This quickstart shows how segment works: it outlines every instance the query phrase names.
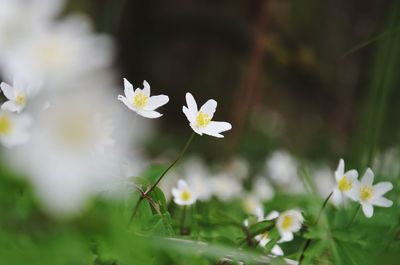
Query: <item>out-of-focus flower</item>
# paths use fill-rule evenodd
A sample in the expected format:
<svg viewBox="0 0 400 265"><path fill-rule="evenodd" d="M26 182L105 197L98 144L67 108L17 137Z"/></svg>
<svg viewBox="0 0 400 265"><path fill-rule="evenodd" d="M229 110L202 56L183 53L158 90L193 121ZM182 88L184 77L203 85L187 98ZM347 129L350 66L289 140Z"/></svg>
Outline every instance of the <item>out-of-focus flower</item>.
<svg viewBox="0 0 400 265"><path fill-rule="evenodd" d="M356 199L360 202L363 211L366 217L369 218L373 216L373 206L386 207L391 207L394 203L390 200L386 199L383 195L394 188L391 182L381 182L377 184L373 185L374 178L374 174L372 170L368 168L365 173L360 182L356 180L354 183L356 194Z"/></svg>
<svg viewBox="0 0 400 265"><path fill-rule="evenodd" d="M280 214L277 220L277 221L276 225L278 230L281 237L280 242L287 242L293 240L293 233L294 233L300 230L304 219L300 211L296 210L289 210Z"/></svg>
<svg viewBox="0 0 400 265"><path fill-rule="evenodd" d="M252 214L256 215L259 208L262 208L262 204L259 198L255 196L252 194L246 194L243 199L242 202L242 206L244 210L247 214Z"/></svg>
<svg viewBox="0 0 400 265"><path fill-rule="evenodd" d="M195 157L191 157L184 162L182 166L182 174L188 182L189 186L193 188L193 189L197 195L197 199L200 201L208 201L212 196L212 188L210 180L211 175L208 169L204 163L200 158Z"/></svg>
<svg viewBox="0 0 400 265"><path fill-rule="evenodd" d="M203 133L208 135L220 138L224 137L221 133L225 131L230 130L232 127L230 123L226 122L212 121L212 119L216 110L217 104L215 100L210 99L198 110L197 104L194 98L191 93L186 93L186 97L187 107L183 105L183 111L190 123L191 128L199 135L203 135Z"/></svg>
<svg viewBox="0 0 400 265"><path fill-rule="evenodd" d="M197 195L192 188L188 186L188 184L182 179L178 181L178 185L177 188L173 188L172 190L172 194L174 198L174 202L178 205L184 206L188 206L193 204L195 203L197 199Z"/></svg>
<svg viewBox="0 0 400 265"><path fill-rule="evenodd" d="M249 166L248 161L241 157L236 157L230 161L229 162L225 167L225 171L229 174L233 176L238 179L243 180L247 178L249 173Z"/></svg>
<svg viewBox="0 0 400 265"><path fill-rule="evenodd" d="M143 89L138 88L134 90L133 86L128 80L124 78L124 92L125 96L119 95L118 100L122 101L128 108L134 111L138 114L144 117L149 118L158 118L163 115L158 112L154 110L164 105L169 102L169 97L165 95L150 96L150 86L147 81L142 82L144 87Z"/></svg>
<svg viewBox="0 0 400 265"><path fill-rule="evenodd" d="M31 117L29 115L25 114L16 115L6 111L0 111L0 140L3 145L8 148L18 145L26 144L30 138L30 134L28 128L32 121Z"/></svg>
<svg viewBox="0 0 400 265"><path fill-rule="evenodd" d="M90 29L89 23L85 17L76 15L65 18L61 21L56 21L47 24L40 27L28 37L20 40L5 51L2 57L2 74L10 79L15 73L24 73L28 80L36 82L42 82L45 88L52 90L67 88L72 79L75 83L81 78L85 77L93 72L110 66L112 61L113 49L111 40L108 36L104 35L93 34Z"/></svg>
<svg viewBox="0 0 400 265"><path fill-rule="evenodd" d="M357 181L358 173L357 171L353 169L346 172L345 171L345 164L343 159L340 159L337 169L335 172L336 186L334 187L333 194L333 200L336 201L342 202L345 200L343 195L344 195L349 198L356 201L357 199L357 191L355 188L354 183Z"/></svg>
<svg viewBox="0 0 400 265"><path fill-rule="evenodd" d="M240 182L240 181L225 173L221 173L211 178L211 179L213 194L220 200L224 202L231 200L240 196L243 188Z"/></svg>
<svg viewBox="0 0 400 265"><path fill-rule="evenodd" d="M18 77L19 78L14 78L13 85L12 86L4 82L0 83L0 87L3 93L8 100L2 104L1 109L11 112L21 112L25 107L27 103L28 98L34 93L37 88L30 84L29 84Z"/></svg>
<svg viewBox="0 0 400 265"><path fill-rule="evenodd" d="M266 162L266 171L271 180L279 186L283 191L293 193L299 193L304 192L304 186L302 182L299 178L297 172L297 160L286 151L280 150L274 152L271 156Z"/></svg>
<svg viewBox="0 0 400 265"><path fill-rule="evenodd" d="M268 181L265 177L257 177L253 182L252 187L252 191L254 195L255 196L260 199L260 200L265 201L271 200L274 196L274 190Z"/></svg>

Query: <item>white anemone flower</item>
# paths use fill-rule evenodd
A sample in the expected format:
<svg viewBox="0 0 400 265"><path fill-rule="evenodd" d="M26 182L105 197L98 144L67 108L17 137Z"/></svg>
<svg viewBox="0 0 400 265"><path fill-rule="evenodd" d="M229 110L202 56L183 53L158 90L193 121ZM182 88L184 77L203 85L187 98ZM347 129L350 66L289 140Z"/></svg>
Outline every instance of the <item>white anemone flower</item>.
<svg viewBox="0 0 400 265"><path fill-rule="evenodd" d="M346 172L345 171L345 164L343 159L340 159L337 169L335 172L336 185L333 191L333 200L336 201L344 201L344 199L343 195L355 201L357 201L357 191L355 185L354 185L357 181L358 176L358 172L357 171L353 169Z"/></svg>
<svg viewBox="0 0 400 265"><path fill-rule="evenodd" d="M374 174L372 170L368 168L365 173L360 182L355 182L357 197L360 203L365 216L369 218L373 216L373 206L386 207L390 207L394 204L391 200L386 199L383 195L394 188L391 182L381 182L377 184L373 185L374 178Z"/></svg>
<svg viewBox="0 0 400 265"><path fill-rule="evenodd" d="M26 114L15 115L15 114L5 111L0 111L0 141L4 146L8 148L19 145L25 144L29 141L30 137L30 132L29 134L28 127L32 124L32 120L30 116Z"/></svg>
<svg viewBox="0 0 400 265"><path fill-rule="evenodd" d="M266 178L267 177L258 176L260 177L256 177L252 185L252 191L254 195L255 196L261 200L263 201L267 201L271 200L274 196L275 193L273 188L269 182Z"/></svg>
<svg viewBox="0 0 400 265"><path fill-rule="evenodd" d="M281 238L279 242L286 242L290 241L294 239L293 233L298 232L301 228L304 219L300 211L298 210L289 210L280 214L277 220L276 225Z"/></svg>
<svg viewBox="0 0 400 265"><path fill-rule="evenodd" d="M11 112L15 112L19 113L24 109L27 103L28 98L34 93L37 88L29 84L18 77L15 77L12 86L4 82L0 83L0 87L3 93L8 100L2 104L1 109Z"/></svg>
<svg viewBox="0 0 400 265"><path fill-rule="evenodd" d="M187 206L191 205L195 203L197 199L197 195L191 187L189 187L185 180L180 180L178 181L177 188L173 188L172 190L172 194L174 198L174 202L178 205L183 206Z"/></svg>
<svg viewBox="0 0 400 265"><path fill-rule="evenodd" d="M189 186L193 188L197 195L197 199L200 201L209 201L212 196L212 188L210 178L211 175L208 169L203 160L198 157L192 157L185 160L182 166L182 174L188 182Z"/></svg>
<svg viewBox="0 0 400 265"><path fill-rule="evenodd" d="M213 193L218 199L224 202L226 202L239 197L241 196L243 189L243 187L240 181L232 176L225 173L220 173L212 178L211 177L211 181Z"/></svg>
<svg viewBox="0 0 400 265"><path fill-rule="evenodd" d="M219 138L223 138L222 132L232 129L231 123L226 122L212 121L217 106L217 102L212 99L208 100L199 110L196 102L194 98L191 93L186 93L186 99L187 107L183 105L183 111L190 123L191 128L198 134L201 135L205 134Z"/></svg>
<svg viewBox="0 0 400 265"><path fill-rule="evenodd" d="M143 89L138 88L134 90L133 86L128 80L124 78L124 92L125 96L119 95L118 100L122 101L127 107L135 112L140 115L146 118L158 118L162 116L162 114L154 110L168 103L169 97L165 95L150 96L150 86L147 80L143 81Z"/></svg>

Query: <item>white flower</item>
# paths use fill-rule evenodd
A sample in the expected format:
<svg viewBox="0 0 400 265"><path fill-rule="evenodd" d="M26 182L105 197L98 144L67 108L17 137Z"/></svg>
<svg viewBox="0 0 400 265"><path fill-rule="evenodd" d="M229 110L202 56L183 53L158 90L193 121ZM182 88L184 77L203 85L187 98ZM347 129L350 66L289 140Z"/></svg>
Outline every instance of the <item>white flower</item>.
<svg viewBox="0 0 400 265"><path fill-rule="evenodd" d="M220 133L229 130L232 128L231 124L227 122L212 121L212 119L216 110L217 104L215 100L210 99L198 110L197 104L191 93L186 93L186 97L187 107L183 105L183 111L190 123L191 128L198 134L201 135L205 134L216 137L221 138L225 137Z"/></svg>
<svg viewBox="0 0 400 265"><path fill-rule="evenodd" d="M247 214L257 214L257 210L262 207L262 203L261 203L260 199L252 194L246 194L243 199L242 202L242 206L244 210Z"/></svg>
<svg viewBox="0 0 400 265"><path fill-rule="evenodd" d="M296 210L289 210L280 214L277 220L277 221L276 225L278 230L281 237L280 243L281 242L287 242L293 240L293 233L294 233L300 230L304 219L300 211Z"/></svg>
<svg viewBox="0 0 400 265"><path fill-rule="evenodd" d="M28 142L30 138L30 134L27 130L30 125L32 121L30 116L26 114L17 115L4 111L0 111L0 142L8 148L18 145L24 144Z"/></svg>
<svg viewBox="0 0 400 265"><path fill-rule="evenodd" d="M0 87L3 93L8 100L2 104L1 109L12 112L16 112L18 113L22 111L25 107L28 99L32 94L36 88L30 85L19 78L14 78L13 86L10 85L4 82L0 83Z"/></svg>
<svg viewBox="0 0 400 265"><path fill-rule="evenodd" d="M255 196L263 201L270 200L274 197L274 190L268 181L265 177L257 177L253 182L252 187L252 191Z"/></svg>
<svg viewBox="0 0 400 265"><path fill-rule="evenodd" d="M169 102L169 97L165 95L150 96L150 86L147 81L143 82L144 89L137 88L135 91L132 85L128 80L124 78L124 92L125 96L119 95L118 100L122 101L128 108L134 111L138 114L144 117L149 118L158 118L163 115L158 112L154 110L164 105Z"/></svg>
<svg viewBox="0 0 400 265"><path fill-rule="evenodd" d="M202 160L194 158L186 160L183 166L183 175L185 176L190 188L191 186L197 195L197 199L201 201L208 201L212 196L212 188L210 178L210 174L207 168Z"/></svg>
<svg viewBox="0 0 400 265"><path fill-rule="evenodd" d="M393 202L383 197L384 194L393 189L392 183L388 182L381 182L377 184L373 185L374 178L374 174L372 170L368 168L365 173L360 182L354 183L356 187L356 195L362 207L362 209L366 217L369 218L373 216L373 206L386 207L391 207L393 204Z"/></svg>
<svg viewBox="0 0 400 265"><path fill-rule="evenodd" d="M243 188L240 182L240 181L225 173L221 173L211 179L212 187L214 195L220 200L224 202L231 200L240 196Z"/></svg>
<svg viewBox="0 0 400 265"><path fill-rule="evenodd" d="M344 195L355 201L357 200L357 191L354 184L357 181L358 173L357 171L353 169L346 172L345 171L344 172L345 168L344 160L340 159L337 169L335 172L336 185L333 191L333 199L337 201L342 201L344 200L343 195Z"/></svg>
<svg viewBox="0 0 400 265"><path fill-rule="evenodd" d="M181 179L181 180L178 181L178 187L172 189L172 194L174 198L174 202L178 205L185 206L191 205L195 203L197 199L197 194L188 185L185 181Z"/></svg>

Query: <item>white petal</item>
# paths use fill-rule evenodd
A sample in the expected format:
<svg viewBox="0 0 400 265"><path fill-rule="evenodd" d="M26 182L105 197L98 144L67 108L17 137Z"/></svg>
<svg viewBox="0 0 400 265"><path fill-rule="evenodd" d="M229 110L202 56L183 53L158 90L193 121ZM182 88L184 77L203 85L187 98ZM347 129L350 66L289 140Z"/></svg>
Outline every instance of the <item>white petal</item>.
<svg viewBox="0 0 400 265"><path fill-rule="evenodd" d="M172 188L172 191L171 192L174 197L180 197L180 192L181 194L180 190L179 190L176 188Z"/></svg>
<svg viewBox="0 0 400 265"><path fill-rule="evenodd" d="M164 105L169 102L169 97L165 95L156 95L158 96L153 96L149 98L148 102L144 108L146 110L154 110Z"/></svg>
<svg viewBox="0 0 400 265"><path fill-rule="evenodd" d="M7 99L11 100L15 100L15 95L14 91L15 89L11 86L4 82L3 81L0 85L1 89L6 97Z"/></svg>
<svg viewBox="0 0 400 265"><path fill-rule="evenodd" d="M196 118L196 116L192 114L186 106L183 106L182 110L185 115L189 121L190 123L194 123L194 121Z"/></svg>
<svg viewBox="0 0 400 265"><path fill-rule="evenodd" d="M158 118L162 116L162 114L158 112L154 111L138 110L137 109L137 113L142 116L146 118Z"/></svg>
<svg viewBox="0 0 400 265"><path fill-rule="evenodd" d="M204 133L215 137L221 138L225 137L219 133L232 129L232 127L230 123L226 122L211 121L205 129L204 127Z"/></svg>
<svg viewBox="0 0 400 265"><path fill-rule="evenodd" d="M372 198L371 203L374 205L382 207L391 207L393 205L393 201L387 199L383 197L378 197L373 199Z"/></svg>
<svg viewBox="0 0 400 265"><path fill-rule="evenodd" d="M356 170L352 169L352 170L347 171L344 175L351 180L353 180L353 181L357 179L358 177L358 172Z"/></svg>
<svg viewBox="0 0 400 265"><path fill-rule="evenodd" d="M381 196L387 192L393 189L393 184L389 182L381 182L373 186L374 190L374 196L378 197Z"/></svg>
<svg viewBox="0 0 400 265"><path fill-rule="evenodd" d="M349 198L354 201L358 201L359 199L360 185L358 181L357 180L353 182L353 188L343 194Z"/></svg>
<svg viewBox="0 0 400 265"><path fill-rule="evenodd" d="M338 181L343 177L344 173L344 161L345 160L341 159L340 158L338 166L335 172L335 176L337 182Z"/></svg>
<svg viewBox="0 0 400 265"><path fill-rule="evenodd" d="M267 220L271 220L275 219L279 217L279 212L277 211L271 211L266 217L265 219Z"/></svg>
<svg viewBox="0 0 400 265"><path fill-rule="evenodd" d="M283 256L284 254L284 253L280 246L276 245L274 245L271 251L271 253L277 256Z"/></svg>
<svg viewBox="0 0 400 265"><path fill-rule="evenodd" d="M118 98L118 100L122 101L128 108L136 112L137 112L137 109L126 99L127 98L121 95L119 95Z"/></svg>
<svg viewBox="0 0 400 265"><path fill-rule="evenodd" d="M190 123L190 126L197 134L202 135L203 135L203 131L199 128L197 127L192 123Z"/></svg>
<svg viewBox="0 0 400 265"><path fill-rule="evenodd" d="M362 205L362 209L364 213L364 214L367 218L371 218L373 215L373 206L371 204L367 203L363 203Z"/></svg>
<svg viewBox="0 0 400 265"><path fill-rule="evenodd" d="M294 236L292 232L288 231L286 232L281 233L281 240L280 238L279 242L288 242L293 240Z"/></svg>
<svg viewBox="0 0 400 265"><path fill-rule="evenodd" d="M126 78L122 79L124 80L124 93L126 98L133 101L134 95L134 91L133 86Z"/></svg>
<svg viewBox="0 0 400 265"><path fill-rule="evenodd" d="M149 84L145 79L143 82L143 89L142 91L144 94L145 95L148 97L150 97L150 92L151 94L150 90L150 86Z"/></svg>
<svg viewBox="0 0 400 265"><path fill-rule="evenodd" d="M182 189L180 190L187 188L188 186L185 180L180 179L178 182L178 184L177 184L179 189Z"/></svg>
<svg viewBox="0 0 400 265"><path fill-rule="evenodd" d="M361 182L363 185L372 186L374 179L374 175L373 171L369 168L367 168L367 169L361 181Z"/></svg>
<svg viewBox="0 0 400 265"><path fill-rule="evenodd" d="M216 110L217 104L216 100L210 99L200 108L200 111L206 114L211 118L213 117Z"/></svg>
<svg viewBox="0 0 400 265"><path fill-rule="evenodd" d="M11 112L18 112L22 109L21 106L17 105L15 101L14 101L8 100L10 101L7 101L1 105L1 109L4 110Z"/></svg>
<svg viewBox="0 0 400 265"><path fill-rule="evenodd" d="M197 113L198 111L197 103L196 102L194 98L191 93L186 93L186 98L187 106L191 114L192 113Z"/></svg>

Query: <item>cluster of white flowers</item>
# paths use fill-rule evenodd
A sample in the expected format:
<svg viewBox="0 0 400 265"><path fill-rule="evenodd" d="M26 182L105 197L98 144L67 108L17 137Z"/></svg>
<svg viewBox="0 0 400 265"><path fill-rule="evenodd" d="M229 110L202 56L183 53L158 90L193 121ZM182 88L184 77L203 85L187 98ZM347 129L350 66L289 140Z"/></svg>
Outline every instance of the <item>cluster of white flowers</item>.
<svg viewBox="0 0 400 265"><path fill-rule="evenodd" d="M337 169L335 172L336 185L333 191L333 197L346 197L361 204L365 216L369 218L373 216L373 206L386 207L392 207L393 202L383 197L384 194L393 189L393 185L389 182L381 182L373 185L374 179L374 172L368 167L360 182L358 179L358 172L353 169L345 172L345 167L344 160L340 159Z"/></svg>

